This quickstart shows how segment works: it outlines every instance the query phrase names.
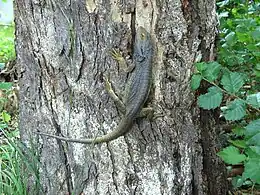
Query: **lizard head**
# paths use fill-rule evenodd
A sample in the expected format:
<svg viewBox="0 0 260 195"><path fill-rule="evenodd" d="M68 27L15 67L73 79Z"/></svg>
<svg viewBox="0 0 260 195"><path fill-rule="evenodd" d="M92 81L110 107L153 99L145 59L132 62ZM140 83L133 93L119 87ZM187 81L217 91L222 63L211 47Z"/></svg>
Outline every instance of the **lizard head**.
<svg viewBox="0 0 260 195"><path fill-rule="evenodd" d="M146 29L140 26L137 30L136 32L135 49L135 54L141 57L147 57L151 55L152 49L152 44L150 35L146 30Z"/></svg>

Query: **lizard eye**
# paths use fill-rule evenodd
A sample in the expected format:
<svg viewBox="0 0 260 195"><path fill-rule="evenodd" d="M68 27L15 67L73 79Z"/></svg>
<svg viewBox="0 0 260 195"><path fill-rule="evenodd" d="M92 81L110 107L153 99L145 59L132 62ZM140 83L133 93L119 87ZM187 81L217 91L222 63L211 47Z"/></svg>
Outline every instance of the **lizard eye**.
<svg viewBox="0 0 260 195"><path fill-rule="evenodd" d="M145 38L145 34L143 33L141 33L141 39L144 40Z"/></svg>

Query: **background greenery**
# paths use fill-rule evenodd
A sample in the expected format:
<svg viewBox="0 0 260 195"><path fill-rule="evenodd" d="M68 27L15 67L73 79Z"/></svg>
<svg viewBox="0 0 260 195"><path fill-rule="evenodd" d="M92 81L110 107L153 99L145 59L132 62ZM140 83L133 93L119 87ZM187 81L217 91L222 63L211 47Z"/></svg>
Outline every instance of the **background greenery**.
<svg viewBox="0 0 260 195"><path fill-rule="evenodd" d="M220 116L223 122L230 127L223 133L227 140L226 147L222 149L218 154L226 164L231 176L233 176L232 181L234 188L245 188L249 187L253 194L254 189L259 189L260 183L260 91L259 93L260 85L260 5L259 1L233 0L226 0L217 2L220 25L218 52L217 62L201 62L196 64L196 70L191 81L191 88L195 90L199 89L202 81L211 84L207 93L201 94L198 98L198 105L204 109L213 109L220 108L221 112ZM242 171L238 174L234 174L238 167Z"/></svg>
<svg viewBox="0 0 260 195"><path fill-rule="evenodd" d="M7 62L15 59L14 41L14 27L15 26L11 25L0 24L0 62L1 64L0 68L3 69L4 67L4 63L8 63Z"/></svg>
<svg viewBox="0 0 260 195"><path fill-rule="evenodd" d="M19 141L19 132L17 128L17 120L18 108L14 106L18 103L17 100L15 90L17 91L17 81L13 80L14 77L10 76L12 74L16 71L15 68L14 30L14 24L0 24L0 82L0 152L0 194L12 194L23 195L27 194L28 182L30 178L35 178L35 183L30 185L31 188L35 189L35 192L39 191L38 164L38 158L37 153L31 143L29 144L30 148L27 147Z"/></svg>

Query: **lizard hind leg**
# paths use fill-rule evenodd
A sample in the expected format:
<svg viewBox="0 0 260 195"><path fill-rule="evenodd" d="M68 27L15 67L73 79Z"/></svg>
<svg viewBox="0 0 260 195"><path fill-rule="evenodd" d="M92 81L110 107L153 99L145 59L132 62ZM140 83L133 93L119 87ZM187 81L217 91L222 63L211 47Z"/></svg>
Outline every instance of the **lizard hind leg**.
<svg viewBox="0 0 260 195"><path fill-rule="evenodd" d="M138 116L138 118L143 118L145 117L149 119L150 120L155 120L156 118L163 117L164 115L160 113L156 113L154 109L155 108L149 107L145 107L144 109L143 107Z"/></svg>
<svg viewBox="0 0 260 195"><path fill-rule="evenodd" d="M144 109L143 107L138 116L138 118L142 118L146 117L150 119L152 119L154 115L154 109L151 107L145 107Z"/></svg>

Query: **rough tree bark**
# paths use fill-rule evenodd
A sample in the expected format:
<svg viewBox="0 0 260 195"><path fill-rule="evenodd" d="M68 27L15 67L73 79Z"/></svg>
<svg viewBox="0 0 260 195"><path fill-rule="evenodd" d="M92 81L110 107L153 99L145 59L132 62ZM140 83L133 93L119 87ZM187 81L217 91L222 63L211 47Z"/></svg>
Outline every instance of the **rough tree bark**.
<svg viewBox="0 0 260 195"><path fill-rule="evenodd" d="M44 194L161 194L226 194L225 168L216 155L216 143L218 131L214 113L199 110L196 104L196 98L190 88L189 84L195 60L200 56L206 61L214 59L214 54L216 31L216 22L215 1L187 0L132 0L126 1L72 0L15 0L16 41L17 61L20 67L20 130L22 139L26 144L32 136L39 145L40 159L41 165L40 176ZM37 136L32 132L41 131L76 138L93 136L103 134L114 129L120 120L120 115L114 103L109 97L104 88L104 75L110 75L110 79L117 92L123 91L128 74L122 72L108 52L113 48L118 48L126 58L131 60L134 34L136 26L143 26L150 31L155 42L156 55L154 60L153 87L148 102L161 116L153 120L145 119L138 119L129 134L109 143L93 146L62 142L55 139Z"/></svg>

